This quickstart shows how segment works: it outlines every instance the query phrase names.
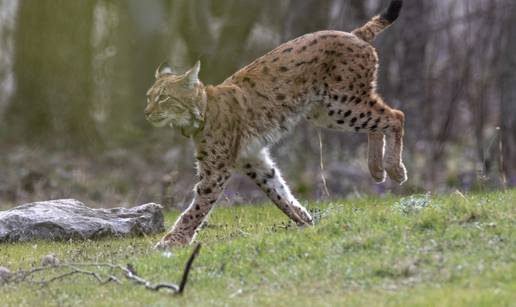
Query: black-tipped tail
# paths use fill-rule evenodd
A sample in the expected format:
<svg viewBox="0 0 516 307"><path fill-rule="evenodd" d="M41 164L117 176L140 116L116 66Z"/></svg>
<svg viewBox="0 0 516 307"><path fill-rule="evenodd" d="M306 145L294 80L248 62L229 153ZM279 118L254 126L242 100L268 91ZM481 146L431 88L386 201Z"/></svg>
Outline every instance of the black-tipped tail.
<svg viewBox="0 0 516 307"><path fill-rule="evenodd" d="M402 7L403 1L401 0L393 0L390 4L386 11L380 15L373 18L363 26L357 29L352 32L353 34L367 42L372 42L376 36L392 24L399 16Z"/></svg>
<svg viewBox="0 0 516 307"><path fill-rule="evenodd" d="M398 18L403 4L403 0L394 0L393 2L392 0L387 10L382 13L380 17L383 19L387 20L388 22L392 23Z"/></svg>

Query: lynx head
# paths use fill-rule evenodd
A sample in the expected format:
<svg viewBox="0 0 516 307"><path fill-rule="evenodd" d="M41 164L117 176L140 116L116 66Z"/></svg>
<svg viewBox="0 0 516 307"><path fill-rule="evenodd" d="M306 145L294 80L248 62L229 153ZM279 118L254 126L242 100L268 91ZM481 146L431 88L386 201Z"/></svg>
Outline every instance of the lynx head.
<svg viewBox="0 0 516 307"><path fill-rule="evenodd" d="M199 128L203 120L203 109L205 102L204 86L199 80L198 76L200 68L199 60L192 68L183 74L178 75L174 74L171 68L165 63L161 64L157 69L155 73L155 82L147 93L147 105L144 112L147 120L156 127L162 127L168 125L180 128L186 128L195 129Z"/></svg>

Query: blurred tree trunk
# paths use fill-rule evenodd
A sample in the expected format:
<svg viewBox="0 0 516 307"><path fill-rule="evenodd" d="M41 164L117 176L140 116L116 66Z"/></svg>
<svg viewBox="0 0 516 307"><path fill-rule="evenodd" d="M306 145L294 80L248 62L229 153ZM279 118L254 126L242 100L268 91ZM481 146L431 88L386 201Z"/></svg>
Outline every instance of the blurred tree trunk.
<svg viewBox="0 0 516 307"><path fill-rule="evenodd" d="M503 161L503 171L512 185L516 185L516 85L516 20L516 4L510 1L509 9L510 15L505 24L507 28L505 30L507 34L506 43L503 53L504 60L502 61L504 69L500 83L501 91L501 134L503 149L502 153Z"/></svg>
<svg viewBox="0 0 516 307"><path fill-rule="evenodd" d="M327 29L330 21L330 16L331 0L312 0L296 1L294 0L289 2L288 10L284 16L283 22L284 26L282 33L282 41L286 41L305 34L321 30Z"/></svg>
<svg viewBox="0 0 516 307"><path fill-rule="evenodd" d="M145 95L150 86L154 83L154 73L157 66L168 58L168 51L167 44L169 40L166 36L166 31L163 27L166 23L165 7L162 0L143 1L135 0L117 2L119 23L113 41L117 49L117 56L115 60L115 82L118 98L112 112L113 116L118 117L117 124L125 129L128 134L135 128L151 127L143 116L143 109L145 105Z"/></svg>
<svg viewBox="0 0 516 307"><path fill-rule="evenodd" d="M92 16L94 1L78 1L58 0L52 1L20 0L15 37L15 62L14 67L17 89L7 112L10 129L17 130L17 136L33 142L49 142L53 144L87 146L98 142L95 126L91 114L92 110L91 45Z"/></svg>
<svg viewBox="0 0 516 307"><path fill-rule="evenodd" d="M487 127L491 126L489 122L490 115L498 111L496 107L488 105L491 99L489 95L491 90L496 87L496 81L500 73L500 66L501 56L498 47L503 39L506 32L503 28L503 22L496 22L503 14L503 6L500 1L487 2L480 0L468 2L466 9L467 15L471 15L475 12L482 11L482 15L467 19L466 26L468 29L468 35L471 41L475 40L475 44L481 48L470 48L473 53L468 65L473 67L472 79L467 86L465 102L466 101L471 108L472 117L471 124L474 129L474 135L478 164L482 176L489 176L491 167L496 165L496 157L491 155L491 152L495 152L494 148L490 148L492 143L488 142L485 135Z"/></svg>
<svg viewBox="0 0 516 307"><path fill-rule="evenodd" d="M173 27L178 29L178 33L185 42L188 50L189 64L193 64L196 60L201 59L203 66L201 77L205 82L217 84L223 81L239 68L241 57L245 50L248 39L255 24L260 16L264 3L260 1L244 0L229 0L213 2L201 0L179 0L173 9L184 13L176 15L179 20L173 20ZM221 14L225 12L222 17L223 22L218 35L214 32L212 19L212 13Z"/></svg>

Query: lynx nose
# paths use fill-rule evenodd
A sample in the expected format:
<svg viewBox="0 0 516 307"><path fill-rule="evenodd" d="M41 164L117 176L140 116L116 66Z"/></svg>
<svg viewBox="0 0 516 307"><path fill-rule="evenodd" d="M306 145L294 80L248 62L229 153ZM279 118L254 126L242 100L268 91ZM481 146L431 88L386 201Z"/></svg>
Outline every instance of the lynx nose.
<svg viewBox="0 0 516 307"><path fill-rule="evenodd" d="M152 112L153 111L149 108L145 108L144 113L146 117L149 117Z"/></svg>

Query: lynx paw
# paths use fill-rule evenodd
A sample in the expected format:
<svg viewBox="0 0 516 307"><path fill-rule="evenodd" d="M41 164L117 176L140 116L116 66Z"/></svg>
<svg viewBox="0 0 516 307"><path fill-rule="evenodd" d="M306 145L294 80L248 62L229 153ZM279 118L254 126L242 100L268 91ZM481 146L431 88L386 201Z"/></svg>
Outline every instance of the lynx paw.
<svg viewBox="0 0 516 307"><path fill-rule="evenodd" d="M171 249L177 247L181 247L189 244L190 243L186 240L180 237L175 236L172 234L167 234L156 244L154 245L154 249L160 250L164 250Z"/></svg>
<svg viewBox="0 0 516 307"><path fill-rule="evenodd" d="M390 178L401 185L402 184L407 180L406 168L405 167L403 163L386 167L386 170Z"/></svg>
<svg viewBox="0 0 516 307"><path fill-rule="evenodd" d="M376 183L380 183L384 182L386 178L386 171L380 168L374 168L370 167L370 173Z"/></svg>
<svg viewBox="0 0 516 307"><path fill-rule="evenodd" d="M164 250L171 249L171 248L176 246L173 242L169 241L161 240L159 242L154 245L154 249L159 250Z"/></svg>

